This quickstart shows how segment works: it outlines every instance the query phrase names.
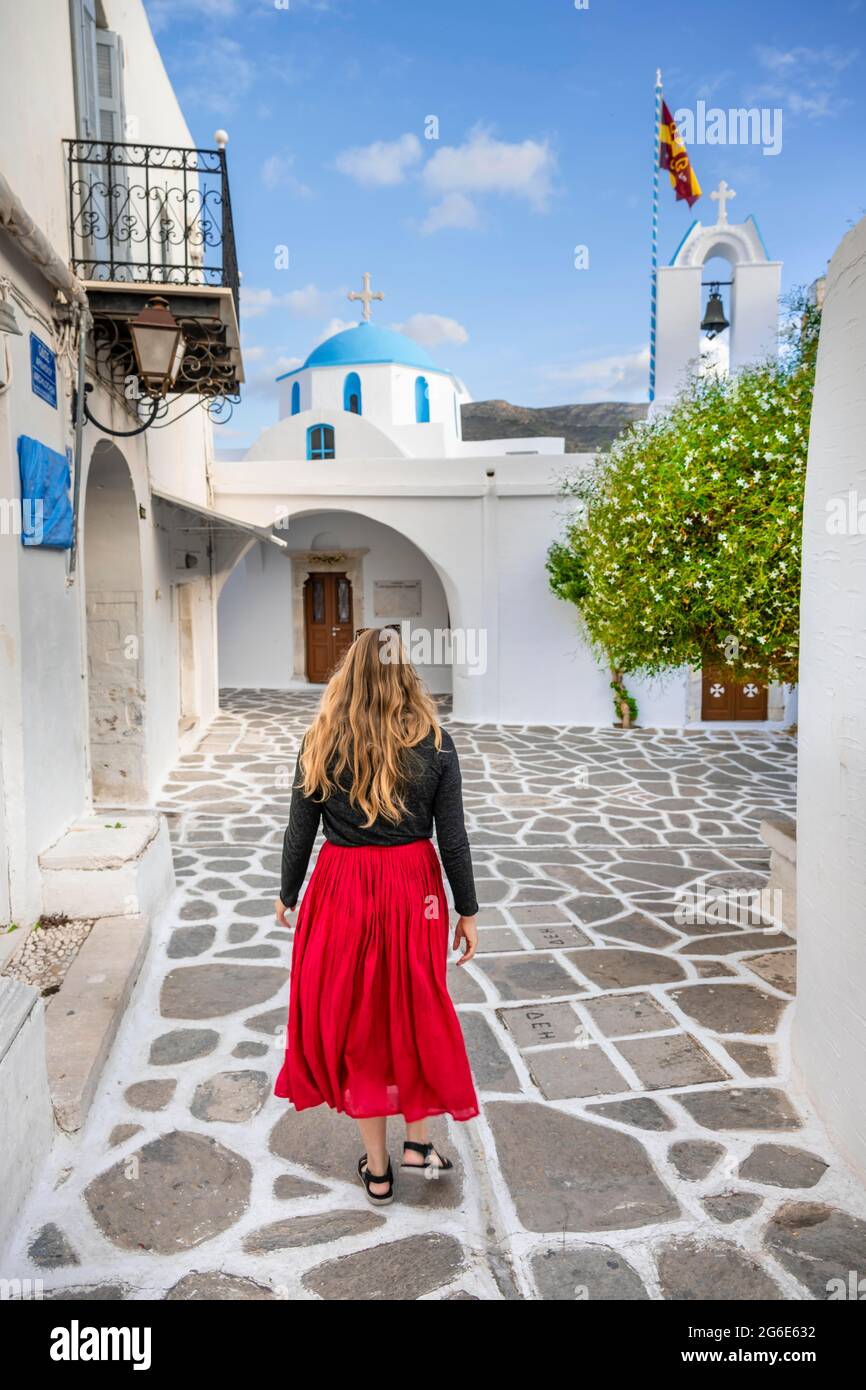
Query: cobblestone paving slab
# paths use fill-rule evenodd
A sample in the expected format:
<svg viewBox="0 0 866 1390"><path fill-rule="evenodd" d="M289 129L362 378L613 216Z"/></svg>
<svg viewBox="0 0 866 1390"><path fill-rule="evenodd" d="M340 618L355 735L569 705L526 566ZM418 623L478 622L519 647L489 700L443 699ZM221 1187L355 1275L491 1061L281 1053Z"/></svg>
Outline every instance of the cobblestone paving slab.
<svg viewBox="0 0 866 1390"><path fill-rule="evenodd" d="M60 1138L5 1261L13 1277L41 1278L49 1296L133 1299L534 1299L827 1298L832 1282L866 1266L866 1199L791 1081L788 1058L795 943L777 924L683 913L684 901L765 887L769 856L757 833L762 818L794 813L794 743L788 736L759 732L450 726L461 754L466 808L479 889L481 950L467 969L448 971L482 1103L482 1117L466 1126L437 1119L432 1132L456 1161L452 1179L403 1178L393 1207L371 1212L354 1172L360 1146L354 1123L323 1108L297 1114L271 1093L284 1046L291 936L272 921L296 749L316 705L313 695L229 690L221 714L196 749L177 764L159 800L172 832L178 890L156 927L153 945L82 1135ZM391 1153L399 1154L400 1123L390 1122Z"/></svg>

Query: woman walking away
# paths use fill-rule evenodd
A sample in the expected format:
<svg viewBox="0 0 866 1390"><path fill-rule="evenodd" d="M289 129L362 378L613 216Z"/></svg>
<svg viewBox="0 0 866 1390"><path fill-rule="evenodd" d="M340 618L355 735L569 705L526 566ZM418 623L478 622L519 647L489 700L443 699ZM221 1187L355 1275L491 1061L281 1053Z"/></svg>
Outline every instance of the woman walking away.
<svg viewBox="0 0 866 1390"><path fill-rule="evenodd" d="M407 1123L400 1173L438 1177L454 1167L428 1141L427 1117L444 1113L465 1122L479 1111L460 1026L446 987L449 915L439 862L431 840L433 828L459 916L452 946L464 946L459 965L473 958L477 943L477 902L463 812L459 763L451 738L438 724L435 708L393 630L368 629L357 637L326 688L318 714L301 744L283 850L281 896L276 905L277 920L287 925L286 914L295 907L321 819L326 838L302 901L293 942L287 1050L274 1092L300 1110L324 1103L357 1119L365 1149L357 1170L371 1203L384 1206L394 1199L394 1175L386 1144L386 1116L401 1114Z"/></svg>

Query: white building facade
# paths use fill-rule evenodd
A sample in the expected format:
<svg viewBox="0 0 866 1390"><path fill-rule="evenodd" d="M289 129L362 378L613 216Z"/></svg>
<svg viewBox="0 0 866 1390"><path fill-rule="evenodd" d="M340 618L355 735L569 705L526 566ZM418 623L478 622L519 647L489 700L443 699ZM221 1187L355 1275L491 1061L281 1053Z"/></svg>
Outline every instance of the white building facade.
<svg viewBox="0 0 866 1390"><path fill-rule="evenodd" d="M46 0L35 6L4 5L0 14L0 47L5 56L0 96L0 496L3 506L0 562L0 924L33 922L43 909L42 854L95 806L149 807L183 744L196 737L217 709L215 569L232 551L234 532L161 499L160 493L207 510L213 427L204 408L177 418L195 397L170 397L162 428L123 437L139 423L106 367L110 298L147 291L147 281L190 304L205 292L228 320L232 314L230 289L206 290L204 270L180 276L190 248L176 239L178 220L170 194L181 175L163 169L160 220L165 236L159 269L152 254L106 238L106 223L120 224L123 210L104 193L104 174L114 160L120 191L137 218L136 192L141 141L184 161L195 146L153 40L142 0ZM19 461L23 440L69 465L67 496L78 494L75 560L68 545L23 544L22 528L34 501L23 496ZM76 436L72 399L79 386L80 325L92 315L84 368L90 419ZM134 305L115 314L115 325L135 312Z"/></svg>

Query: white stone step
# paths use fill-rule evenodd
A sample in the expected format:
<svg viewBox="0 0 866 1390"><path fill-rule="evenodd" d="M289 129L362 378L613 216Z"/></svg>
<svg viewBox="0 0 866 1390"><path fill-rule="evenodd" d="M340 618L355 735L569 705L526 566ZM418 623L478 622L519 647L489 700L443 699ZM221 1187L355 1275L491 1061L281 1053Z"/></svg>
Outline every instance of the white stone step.
<svg viewBox="0 0 866 1390"><path fill-rule="evenodd" d="M164 818L152 813L107 812L78 819L57 842L39 856L43 887L42 911L47 915L62 914L70 918L118 917L140 915L152 916L174 889L174 875L168 831Z"/></svg>

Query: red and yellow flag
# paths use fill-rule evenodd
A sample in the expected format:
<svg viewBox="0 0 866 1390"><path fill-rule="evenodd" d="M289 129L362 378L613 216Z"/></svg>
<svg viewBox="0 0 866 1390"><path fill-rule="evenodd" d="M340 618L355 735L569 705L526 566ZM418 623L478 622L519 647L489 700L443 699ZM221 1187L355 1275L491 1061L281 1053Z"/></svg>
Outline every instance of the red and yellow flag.
<svg viewBox="0 0 866 1390"><path fill-rule="evenodd" d="M675 190L677 200L686 200L690 208L701 195L702 191L684 143L678 133L676 123L666 103L663 100L661 114L659 158L660 167L669 171L671 184Z"/></svg>

